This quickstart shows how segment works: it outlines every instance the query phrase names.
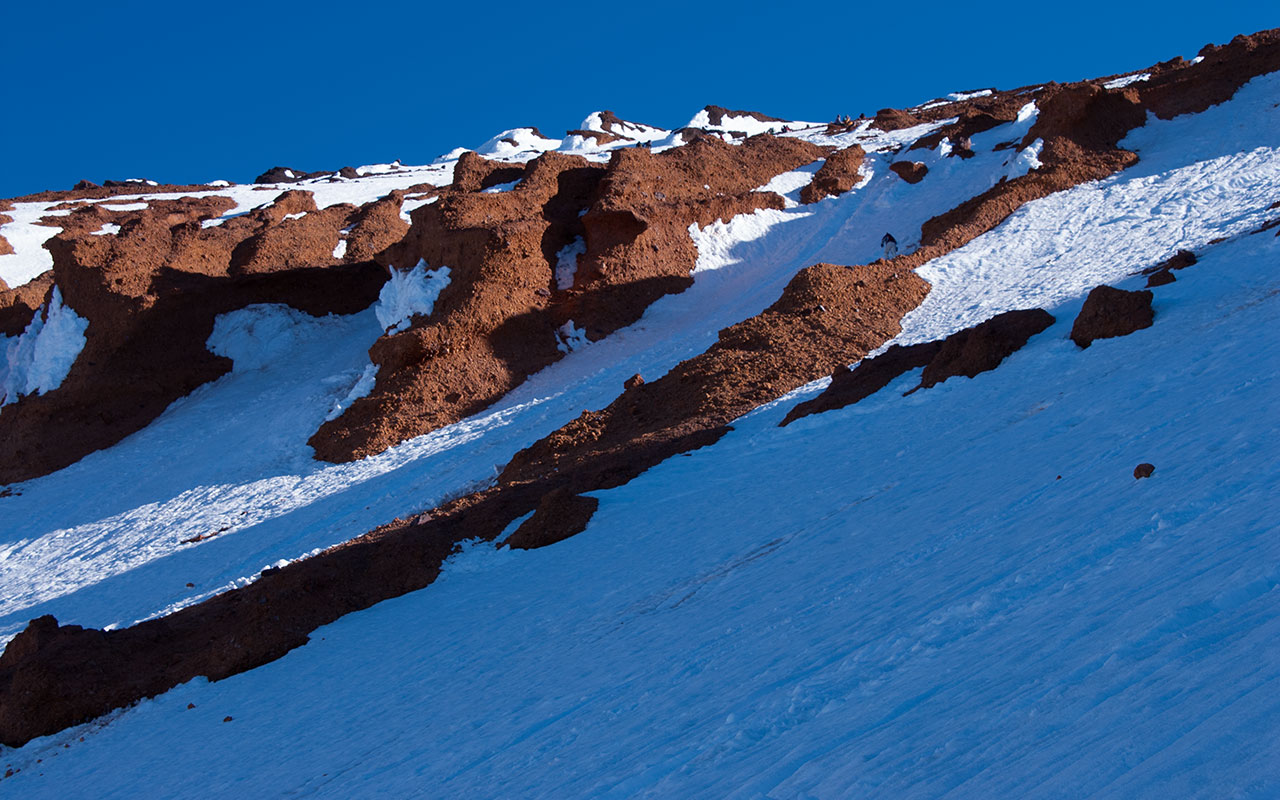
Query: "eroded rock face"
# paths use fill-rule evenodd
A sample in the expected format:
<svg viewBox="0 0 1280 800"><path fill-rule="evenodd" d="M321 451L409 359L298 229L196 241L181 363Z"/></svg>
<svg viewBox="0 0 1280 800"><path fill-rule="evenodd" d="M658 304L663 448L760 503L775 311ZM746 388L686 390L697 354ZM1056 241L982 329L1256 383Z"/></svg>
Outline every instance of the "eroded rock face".
<svg viewBox="0 0 1280 800"><path fill-rule="evenodd" d="M50 291L53 286L53 275L51 270L22 285L11 289L0 289L0 335L9 336L19 336L31 322L36 311L48 300Z"/></svg>
<svg viewBox="0 0 1280 800"><path fill-rule="evenodd" d="M85 346L60 387L46 394L25 396L0 412L0 484L21 481L59 469L142 428L174 400L229 371L230 362L204 347L217 315L254 303L279 302L313 314L353 313L371 305L385 279L385 269L372 262L343 266L332 255L333 235L355 209L350 207L316 217L324 226L304 222L316 210L309 192L290 192L270 206L207 228L201 222L229 208L224 198L206 198L212 202L159 201L140 211L120 212L87 207L58 218L68 228L46 244L55 258L51 278L3 294L9 302L5 325L16 327L28 314L41 290L56 282L67 305L89 321ZM321 258L304 237L295 240L297 253L316 253L316 264L292 257L273 270L261 260L273 228L285 228L297 221L330 248ZM106 220L121 226L118 235L92 235ZM233 268L237 252L248 255Z"/></svg>
<svg viewBox="0 0 1280 800"><path fill-rule="evenodd" d="M711 136L658 155L642 147L616 151L607 167L552 151L518 169L519 184L506 192L482 193L484 188L510 182L512 167L469 154L457 164L454 188L442 191L440 201L413 211L414 225L403 241L386 254L387 260L406 269L422 261L433 268L449 267L450 279L429 319L417 319L410 329L381 338L369 355L380 367L374 391L318 430L310 441L319 459L349 462L482 411L534 373L564 356L558 332L569 323L594 341L636 321L654 300L689 287L697 253L688 233L689 224L705 225L761 208L783 208L781 196L753 191L778 174L814 161L825 151L805 142L762 135L735 147ZM560 252L580 238L584 242L571 286L562 290L554 277Z"/></svg>
<svg viewBox="0 0 1280 800"><path fill-rule="evenodd" d="M866 153L862 147L855 145L829 154L823 165L814 176L813 181L801 189L800 198L802 204L810 204L831 196L838 196L852 189L860 181L859 169L864 161Z"/></svg>
<svg viewBox="0 0 1280 800"><path fill-rule="evenodd" d="M1147 290L1127 291L1103 285L1094 288L1088 295L1082 308L1073 325L1070 337L1080 348L1087 348L1096 339L1124 336L1152 325L1155 316L1152 307L1153 292Z"/></svg>

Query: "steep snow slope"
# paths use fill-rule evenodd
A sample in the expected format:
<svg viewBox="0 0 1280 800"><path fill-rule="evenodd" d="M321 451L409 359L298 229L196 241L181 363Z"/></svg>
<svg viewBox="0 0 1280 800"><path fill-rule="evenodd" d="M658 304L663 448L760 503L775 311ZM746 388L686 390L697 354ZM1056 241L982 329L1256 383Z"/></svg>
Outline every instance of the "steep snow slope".
<svg viewBox="0 0 1280 800"><path fill-rule="evenodd" d="M34 742L4 759L20 770L7 788L25 797L131 796L144 779L157 795L280 794L344 797L377 792L432 797L672 796L781 797L890 796L1273 796L1280 788L1277 742L1280 612L1280 545L1273 535L1277 512L1276 332L1280 319L1279 241L1269 232L1219 244L1157 296L1155 327L1081 351L1065 338L1078 301L1052 308L1060 321L994 372L902 398L913 374L857 406L775 427L792 398L747 415L720 444L669 461L620 489L600 493L601 507L585 533L552 548L520 553L477 547L456 558L434 586L342 619L275 664L213 684L197 681L100 723ZM1153 478L1136 482L1129 473L1140 460L1156 464Z"/></svg>
<svg viewBox="0 0 1280 800"><path fill-rule="evenodd" d="M23 796L128 793L144 773L160 795L389 792L435 796L717 796L1105 795L1270 796L1280 791L1275 738L1276 618L1276 397L1277 239L1255 234L1280 192L1279 80L1266 76L1217 109L1141 128L1126 142L1143 160L1118 176L1031 203L994 231L920 270L936 287L898 341L933 339L1008 308L1047 304L1060 321L995 372L902 398L912 376L856 406L775 429L790 400L748 415L727 438L608 493L586 533L549 549L517 554L478 547L457 559L433 587L336 622L282 661L214 685L190 684L99 724L57 735L5 754ZM9 633L38 612L85 624L127 623L405 512L405 496L431 503L480 479L520 447L586 408L604 405L633 371L657 374L712 342L717 328L765 307L798 266L822 259L852 263L873 258L883 230L911 231L945 207L941 192L981 191L1004 174L1011 154L977 148L978 160L931 158L929 177L914 187L886 173L887 157L871 157L862 188L816 206L760 213L698 232L700 267L693 290L660 301L639 324L544 371L491 412L356 464L324 467L306 461L305 434L358 379L376 325L369 314L318 321L258 308L224 318L222 346L238 360L235 373L179 402L145 432L0 500L6 518L32 521L6 542L5 625ZM1159 261L1177 246L1202 251L1201 263L1158 292L1156 327L1082 352L1064 338L1083 291ZM165 465L166 487L128 487L125 468L153 458ZM1141 460L1157 465L1154 478L1135 483L1129 472ZM179 543L229 528L193 548Z"/></svg>

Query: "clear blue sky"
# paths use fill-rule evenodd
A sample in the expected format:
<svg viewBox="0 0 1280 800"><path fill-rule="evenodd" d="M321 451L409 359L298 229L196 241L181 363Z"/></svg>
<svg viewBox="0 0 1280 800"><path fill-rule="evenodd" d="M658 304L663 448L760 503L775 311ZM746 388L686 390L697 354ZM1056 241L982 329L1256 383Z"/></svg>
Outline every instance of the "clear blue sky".
<svg viewBox="0 0 1280 800"><path fill-rule="evenodd" d="M780 117L819 120L915 103L958 89L1080 79L1134 69L1178 55L1192 57L1201 45L1280 25L1280 5L1261 2L1149 2L1001 3L831 3L624 0L620 2L514 3L496 0L445 4L358 2L71 2L12 2L0 15L0 120L0 197L70 186L78 179L142 177L175 183L223 178L243 183L277 163L310 171L389 161L423 163L456 146L476 146L502 129L531 124L556 137L598 108L666 127L679 126L706 104L758 110Z"/></svg>

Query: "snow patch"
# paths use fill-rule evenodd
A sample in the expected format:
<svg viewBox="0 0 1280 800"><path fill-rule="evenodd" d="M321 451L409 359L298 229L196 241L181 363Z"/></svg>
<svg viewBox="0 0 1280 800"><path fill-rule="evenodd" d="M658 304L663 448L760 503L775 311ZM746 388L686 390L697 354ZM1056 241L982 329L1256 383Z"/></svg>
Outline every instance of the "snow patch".
<svg viewBox="0 0 1280 800"><path fill-rule="evenodd" d="M573 320L569 320L557 329L557 347L561 352L568 353L590 344L590 340L586 337L586 331L575 326Z"/></svg>
<svg viewBox="0 0 1280 800"><path fill-rule="evenodd" d="M342 259L345 255L347 248L347 239L340 239L332 252L332 257L336 259Z"/></svg>
<svg viewBox="0 0 1280 800"><path fill-rule="evenodd" d="M483 189L481 193L485 193L494 194L507 192L515 188L521 181L521 178L513 181L502 183Z"/></svg>
<svg viewBox="0 0 1280 800"><path fill-rule="evenodd" d="M436 270L428 270L425 260L420 260L412 270L406 271L392 269L390 278L381 291L375 311L378 320L385 333L398 333L408 328L412 317L416 315L428 316L432 313L437 296L450 282L450 268L442 267Z"/></svg>
<svg viewBox="0 0 1280 800"><path fill-rule="evenodd" d="M1135 83L1150 80L1151 73L1139 73L1115 79L1102 84L1105 89L1116 89L1125 87Z"/></svg>
<svg viewBox="0 0 1280 800"><path fill-rule="evenodd" d="M338 417L356 400L368 395L374 387L379 366L369 363L364 369L362 373L343 399L337 402L325 417L325 421L330 421Z"/></svg>
<svg viewBox="0 0 1280 800"><path fill-rule="evenodd" d="M558 290L566 290L572 287L576 274L578 263L578 258L586 252L585 240L581 237L577 237L574 241L560 250L557 254L557 262L555 268L555 277Z"/></svg>
<svg viewBox="0 0 1280 800"><path fill-rule="evenodd" d="M93 232L90 234L99 236L104 235L113 235L118 234L121 229L120 225L113 223L104 223L102 227L98 230Z"/></svg>
<svg viewBox="0 0 1280 800"><path fill-rule="evenodd" d="M1010 180L1024 176L1032 169L1038 169L1043 165L1038 157L1042 150L1044 145L1043 139L1037 138L1032 144L1018 152L1011 160L1004 176Z"/></svg>
<svg viewBox="0 0 1280 800"><path fill-rule="evenodd" d="M60 289L55 285L50 299L35 315L22 334L17 337L6 337L5 362L0 368L0 406L16 402L20 396L36 393L43 394L58 387L65 378L86 342L85 333L89 322L63 303Z"/></svg>

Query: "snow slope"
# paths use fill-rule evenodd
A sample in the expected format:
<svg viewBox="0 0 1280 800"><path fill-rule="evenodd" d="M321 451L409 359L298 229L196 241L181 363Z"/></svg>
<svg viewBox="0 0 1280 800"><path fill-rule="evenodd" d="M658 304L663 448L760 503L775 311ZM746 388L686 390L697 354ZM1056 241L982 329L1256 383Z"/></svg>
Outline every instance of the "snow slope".
<svg viewBox="0 0 1280 800"><path fill-rule="evenodd" d="M487 797L1207 796L1273 797L1280 793L1280 576L1277 346L1280 242L1271 231L1253 235L1280 194L1280 75L1255 79L1222 107L1136 130L1126 142L1143 160L1121 174L1029 204L996 229L920 270L935 290L905 322L901 343L936 338L1008 309L1045 305L1059 321L995 371L901 398L916 373L857 405L776 428L788 407L822 388L822 380L746 417L717 445L670 460L623 487L600 493L601 506L585 533L544 550L517 553L478 546L455 558L435 585L337 621L280 661L212 685L199 680L103 720L0 753L16 797L133 796L144 779L155 796L255 795ZM700 255L693 288L655 304L639 323L542 371L491 411L354 465L316 465L303 444L320 419L360 381L378 325L374 313L322 320L259 306L222 321L233 373L179 401L145 431L0 500L7 529L0 540L1 632L10 635L39 612L84 625L125 624L174 606L482 482L517 450L586 409L604 406L633 372L655 376L714 341L717 329L765 308L799 267L818 261L870 261L886 229L909 249L922 221L999 180L1017 153L989 151L1009 130L974 136L977 157L967 161L922 153L930 174L913 186L888 173L890 137L876 133L859 189L812 206L762 212L694 232ZM1157 291L1155 327L1081 351L1065 338L1085 291L1156 263L1180 246L1198 250L1202 261ZM1140 460L1156 464L1153 478L1136 482L1130 472ZM140 464L162 464L151 484L136 481ZM193 546L180 541L228 528Z"/></svg>
<svg viewBox="0 0 1280 800"><path fill-rule="evenodd" d="M1268 797L1279 791L1280 543L1273 535L1277 512L1276 336L1280 315L1277 239L1264 233L1219 246L1159 295L1156 327L1081 351L1065 338L1078 301L1053 309L1060 321L994 372L902 398L916 374L856 406L776 428L789 400L748 415L722 443L659 466L627 486L599 494L603 505L585 533L549 549L517 553L478 547L458 557L434 586L338 621L279 662L216 684L194 682L98 724L40 740L3 759L22 769L11 788L25 797L130 796L143 778L158 796L253 795L491 797L1105 796ZM1153 479L1135 482L1129 473L1143 459L1157 465Z"/></svg>

